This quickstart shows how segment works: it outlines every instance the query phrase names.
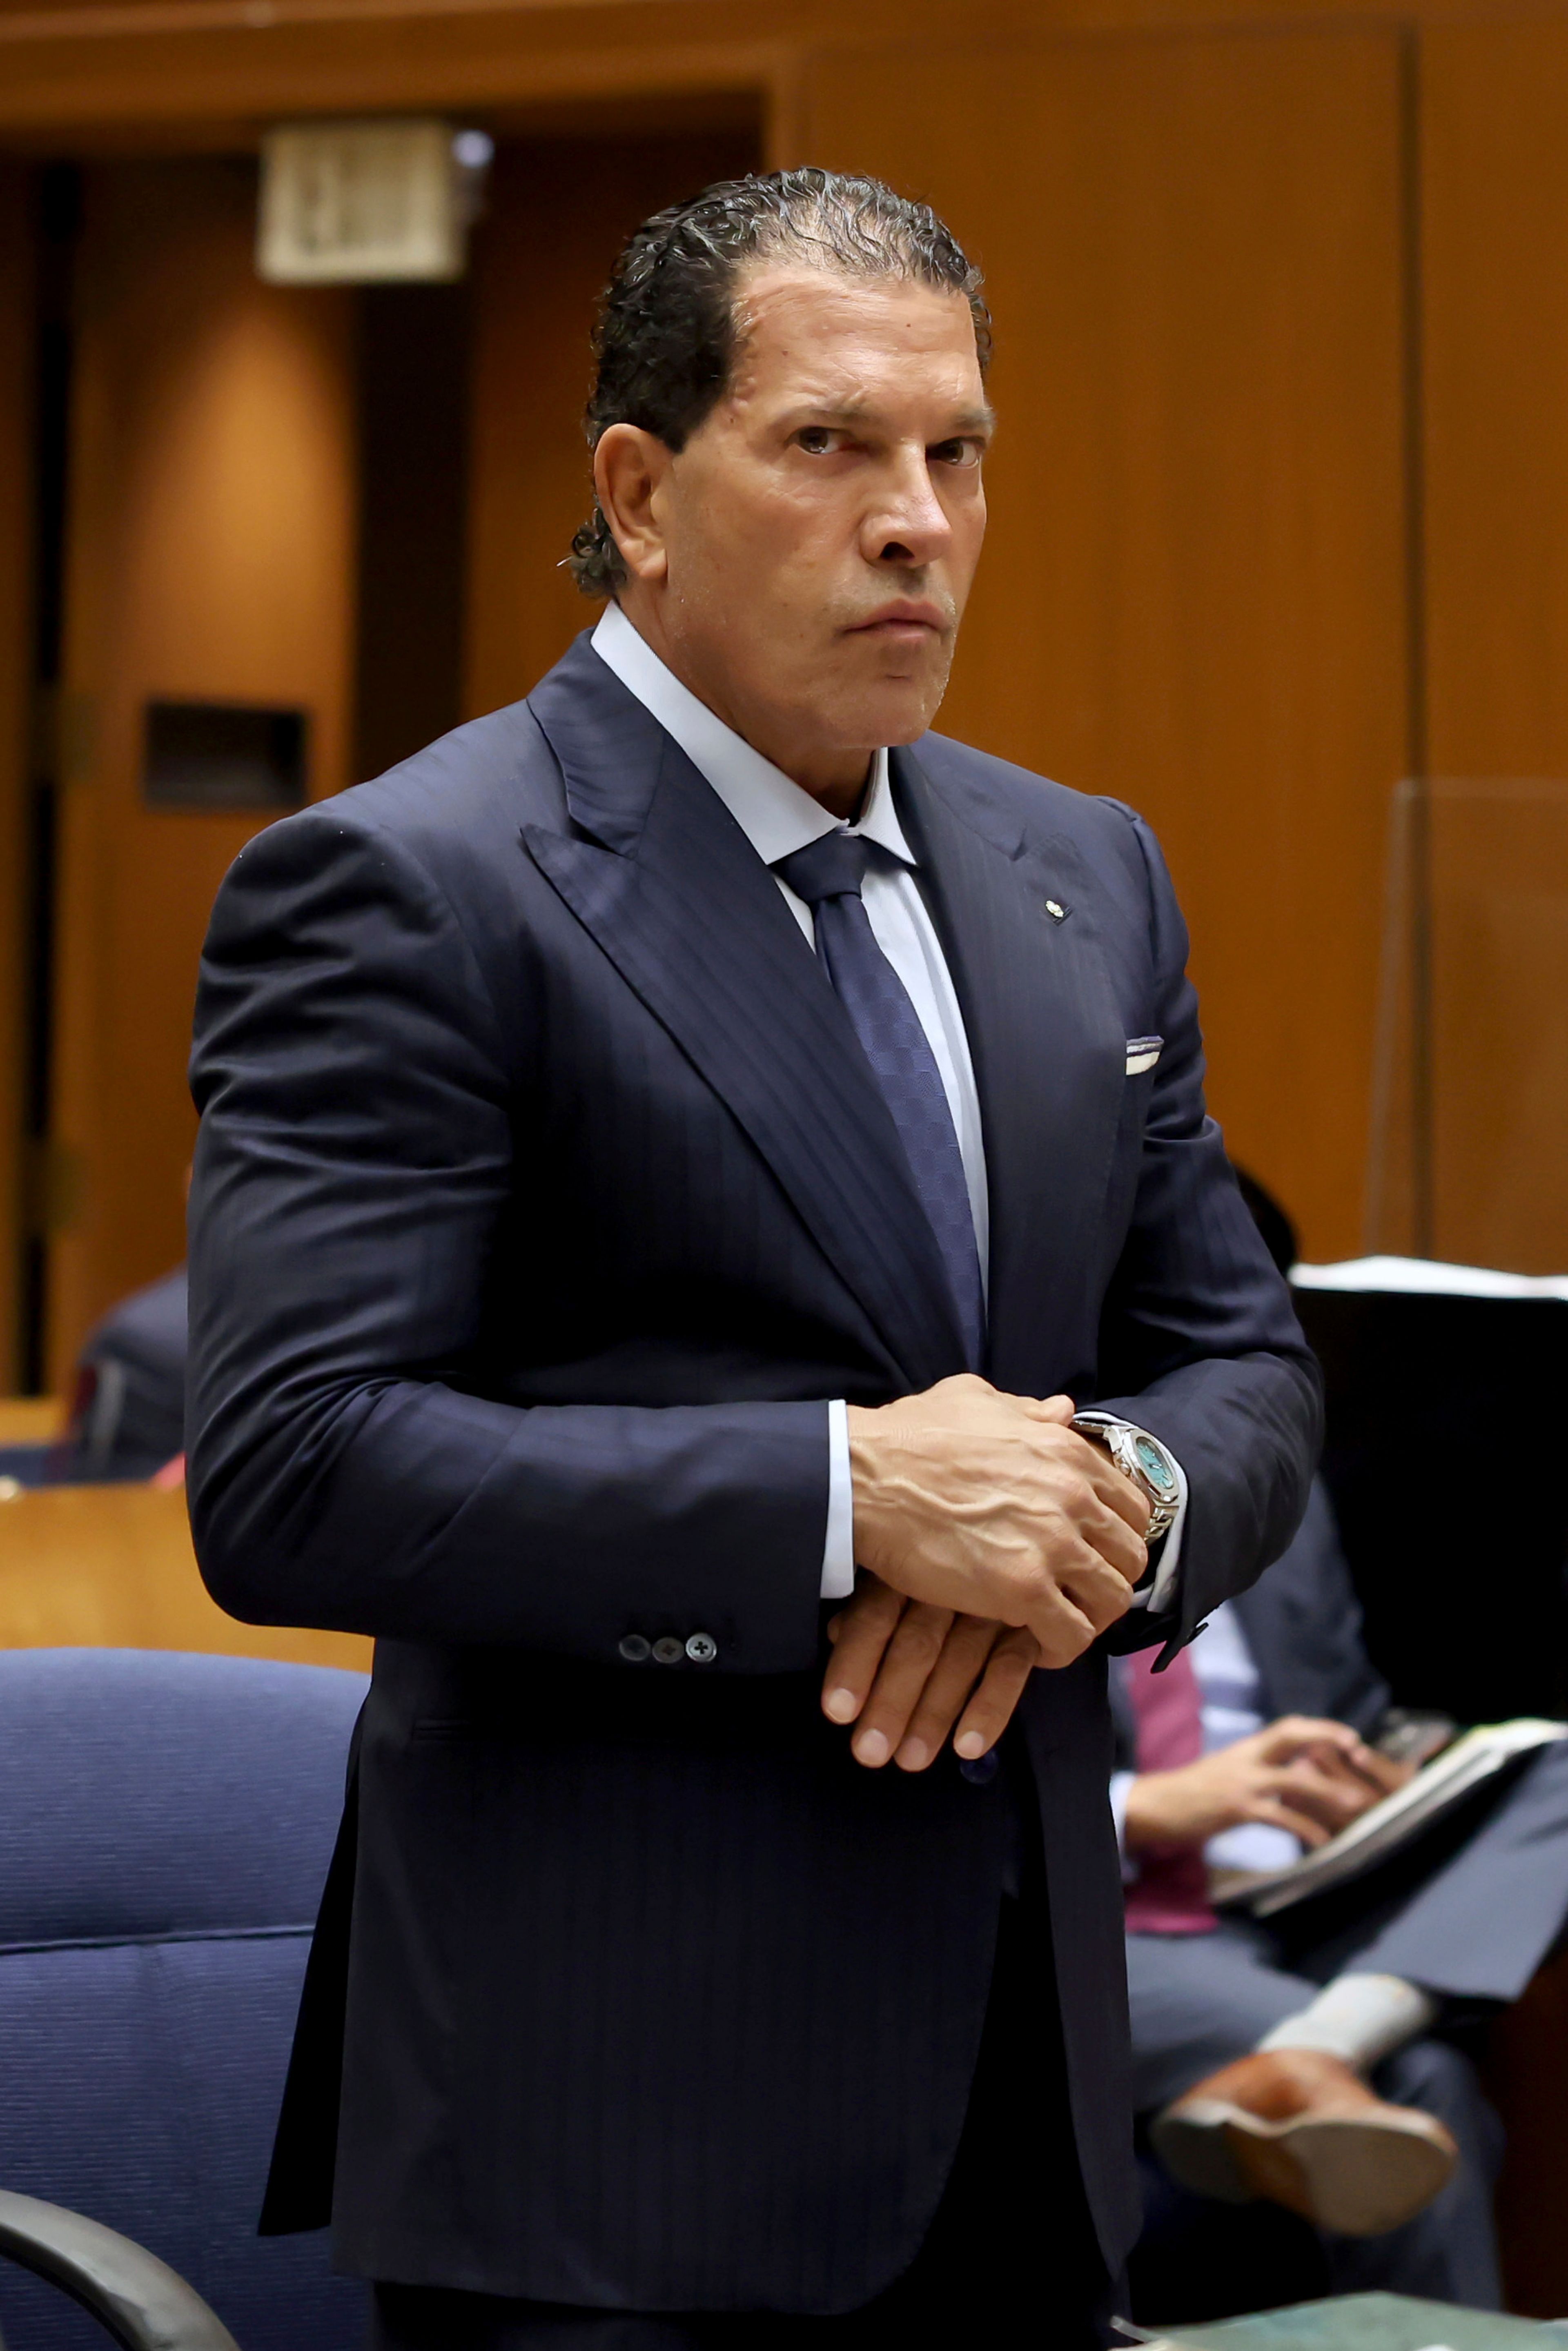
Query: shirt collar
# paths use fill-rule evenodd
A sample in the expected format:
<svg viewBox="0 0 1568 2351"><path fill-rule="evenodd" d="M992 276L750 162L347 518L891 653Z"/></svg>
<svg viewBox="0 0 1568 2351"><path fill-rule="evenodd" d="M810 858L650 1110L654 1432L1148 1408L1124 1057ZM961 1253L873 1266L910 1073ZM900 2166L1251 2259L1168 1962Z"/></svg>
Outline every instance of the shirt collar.
<svg viewBox="0 0 1568 2351"><path fill-rule="evenodd" d="M893 799L886 749L875 751L864 812L855 826L842 827L822 806L716 716L660 659L614 601L610 602L592 633L592 649L682 749L727 808L763 862L770 864L840 828L865 836L910 866L917 862L904 837Z"/></svg>

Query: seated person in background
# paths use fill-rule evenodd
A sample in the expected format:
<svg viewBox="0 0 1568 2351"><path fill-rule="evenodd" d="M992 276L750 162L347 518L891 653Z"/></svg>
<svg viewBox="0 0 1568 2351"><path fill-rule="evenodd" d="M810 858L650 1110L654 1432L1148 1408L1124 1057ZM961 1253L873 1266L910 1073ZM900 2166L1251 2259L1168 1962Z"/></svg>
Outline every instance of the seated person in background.
<svg viewBox="0 0 1568 2351"><path fill-rule="evenodd" d="M183 1451L187 1334L187 1283L183 1266L118 1303L91 1332L79 1358L72 1412L57 1476L66 1482L87 1482L147 1479L164 1468Z"/></svg>
<svg viewBox="0 0 1568 2351"><path fill-rule="evenodd" d="M1322 2227L1335 2291L1379 2286L1490 2309L1500 2301L1490 2198L1498 2129L1467 2059L1435 2032L1519 1996L1568 1922L1568 1743L1541 1750L1503 1789L1480 1797L1366 1876L1260 1922L1209 1907L1207 1870L1278 1868L1351 1822L1409 1773L1372 1749L1390 1696L1362 1646L1360 1614L1325 1491L1319 1486L1297 1540L1251 1592L1215 1611L1200 1636L1157 1676L1151 1656L1112 1661L1123 1761L1112 1791L1128 1877L1127 1950L1137 2104L1155 2155L1184 2187L1231 2201L1268 2196ZM1293 1244L1258 1217L1281 1259Z"/></svg>

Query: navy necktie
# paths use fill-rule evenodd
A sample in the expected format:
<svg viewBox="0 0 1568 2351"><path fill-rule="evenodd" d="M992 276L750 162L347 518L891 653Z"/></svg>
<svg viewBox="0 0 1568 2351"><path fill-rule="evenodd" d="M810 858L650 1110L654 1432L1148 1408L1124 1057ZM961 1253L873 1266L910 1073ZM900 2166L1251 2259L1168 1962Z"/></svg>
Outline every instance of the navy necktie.
<svg viewBox="0 0 1568 2351"><path fill-rule="evenodd" d="M772 869L812 909L817 953L857 1035L894 1119L942 1257L958 1312L969 1369L979 1368L984 1330L983 1290L970 1202L956 1128L936 1060L904 987L873 935L861 890L875 846L864 837L831 832L774 863Z"/></svg>

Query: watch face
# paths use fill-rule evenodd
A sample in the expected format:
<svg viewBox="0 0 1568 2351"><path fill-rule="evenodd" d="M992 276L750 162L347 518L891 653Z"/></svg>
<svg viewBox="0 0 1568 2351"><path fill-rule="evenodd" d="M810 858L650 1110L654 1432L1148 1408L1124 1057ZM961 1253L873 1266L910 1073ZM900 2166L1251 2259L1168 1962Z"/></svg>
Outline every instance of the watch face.
<svg viewBox="0 0 1568 2351"><path fill-rule="evenodd" d="M1148 1438L1140 1437L1134 1442L1134 1453L1140 1468L1151 1484L1160 1495L1174 1499L1178 1490L1176 1479L1166 1457Z"/></svg>

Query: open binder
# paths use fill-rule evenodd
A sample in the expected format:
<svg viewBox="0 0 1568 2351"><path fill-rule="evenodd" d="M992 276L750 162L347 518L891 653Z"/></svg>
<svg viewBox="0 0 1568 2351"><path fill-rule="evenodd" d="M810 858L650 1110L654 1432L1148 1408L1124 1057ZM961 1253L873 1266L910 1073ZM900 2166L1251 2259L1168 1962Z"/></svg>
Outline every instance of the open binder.
<svg viewBox="0 0 1568 2351"><path fill-rule="evenodd" d="M1568 1722L1523 1717L1505 1723L1479 1726L1460 1736L1400 1789L1378 1802L1334 1837L1278 1871L1241 1876L1217 1895L1220 1907L1244 1908L1263 1919L1361 1876L1398 1853L1487 1782L1542 1747L1568 1738Z"/></svg>

